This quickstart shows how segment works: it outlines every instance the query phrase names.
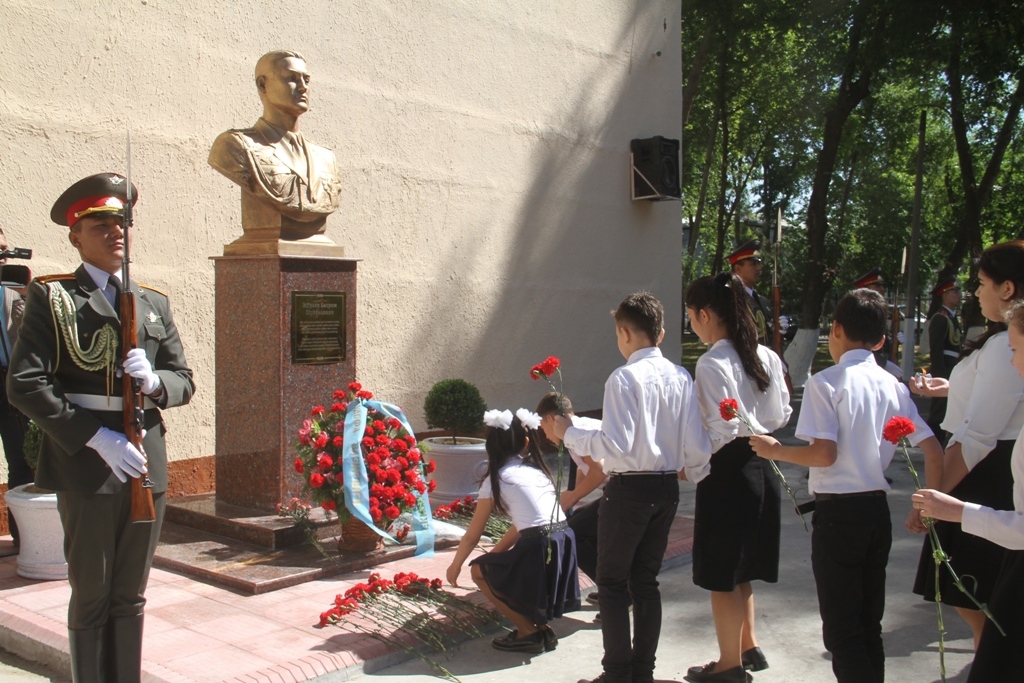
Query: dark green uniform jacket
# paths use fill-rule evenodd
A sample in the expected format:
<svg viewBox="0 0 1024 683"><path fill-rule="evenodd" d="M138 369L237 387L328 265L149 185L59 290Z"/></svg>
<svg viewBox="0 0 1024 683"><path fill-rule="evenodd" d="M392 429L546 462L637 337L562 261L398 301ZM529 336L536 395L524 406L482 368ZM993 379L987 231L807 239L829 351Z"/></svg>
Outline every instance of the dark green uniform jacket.
<svg viewBox="0 0 1024 683"><path fill-rule="evenodd" d="M12 355L7 384L9 401L40 426L44 434L36 475L36 484L50 490L83 493L114 493L126 486L117 479L99 455L85 445L101 426L124 432L123 419L119 404L116 410L84 409L68 398L69 393L105 398L108 392L107 372L82 370L75 362L60 331L55 328L46 282L62 286L72 297L77 312L78 342L82 349L88 349L96 333L108 322L119 333L117 358L121 360L119 316L82 265L74 274L41 278L29 286L22 330ZM133 282L130 289L135 293L139 348L144 348L155 373L160 377L164 390L157 402L160 409L187 404L195 390L192 371L188 368L167 296ZM167 490L167 467L164 426L158 408L146 409L144 447L155 494ZM115 377L112 395L121 396L121 380Z"/></svg>

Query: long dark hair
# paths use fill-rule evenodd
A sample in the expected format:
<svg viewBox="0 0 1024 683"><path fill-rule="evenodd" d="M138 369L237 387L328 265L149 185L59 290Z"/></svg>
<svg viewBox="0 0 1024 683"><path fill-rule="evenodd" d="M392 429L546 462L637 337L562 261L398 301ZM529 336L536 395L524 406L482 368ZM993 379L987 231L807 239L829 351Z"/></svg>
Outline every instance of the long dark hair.
<svg viewBox="0 0 1024 683"><path fill-rule="evenodd" d="M551 480L551 473L538 446L539 440L535 430L525 428L518 417L514 417L509 428L491 427L486 436L486 449L488 457L488 467L485 477L490 479L494 507L500 514L508 514L501 497L500 471L510 458L523 454L523 462L540 470ZM527 437L529 437L529 448L524 455L523 451L526 446Z"/></svg>
<svg viewBox="0 0 1024 683"><path fill-rule="evenodd" d="M697 312L708 308L722 320L725 325L728 338L739 355L745 374L755 381L760 391L765 392L770 385L771 379L758 354L758 338L746 291L739 277L731 273L724 272L714 276L706 276L693 281L686 290L685 305Z"/></svg>
<svg viewBox="0 0 1024 683"><path fill-rule="evenodd" d="M1009 280L1014 286L1012 301L1024 300L1024 240L1013 240L993 245L984 250L976 262L978 273L982 272L998 286ZM992 336L1007 329L1005 321L991 321L983 335L965 345L961 357L966 357L983 346Z"/></svg>

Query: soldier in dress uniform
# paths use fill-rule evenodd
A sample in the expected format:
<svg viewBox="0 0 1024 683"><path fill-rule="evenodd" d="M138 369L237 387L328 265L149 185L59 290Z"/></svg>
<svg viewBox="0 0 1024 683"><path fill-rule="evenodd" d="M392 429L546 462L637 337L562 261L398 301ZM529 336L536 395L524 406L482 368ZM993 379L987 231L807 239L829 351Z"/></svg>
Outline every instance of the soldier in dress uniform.
<svg viewBox="0 0 1024 683"><path fill-rule="evenodd" d="M961 290L954 276L948 276L939 282L932 291L933 298L939 299L941 303L939 310L932 316L927 325L929 338L931 367L929 371L932 376L948 379L953 368L959 360L962 344L961 324L957 316L957 310L961 302ZM932 430L944 445L948 435L940 428L945 415L947 402L947 398L932 398L929 416L927 421Z"/></svg>
<svg viewBox="0 0 1024 683"><path fill-rule="evenodd" d="M749 298L750 307L754 318L759 343L770 346L772 342L772 331L773 311L771 303L768 299L760 295L754 288L760 278L762 270L761 247L761 239L752 239L742 245L733 252L727 256L733 274L737 275L743 283Z"/></svg>
<svg viewBox="0 0 1024 683"><path fill-rule="evenodd" d="M67 620L74 683L124 683L140 681L144 593L163 518L167 477L165 429L160 410L188 403L195 389L166 295L142 284L121 282L124 247L123 211L129 196L125 177L109 172L82 179L66 190L51 208L51 220L69 228L68 238L84 262L73 274L39 277L29 286L21 333L12 353L7 385L10 403L39 425L43 433L35 481L40 486L57 492L71 591ZM143 454L124 435L120 374L123 370L139 380L145 400ZM153 483L156 522L133 523L130 519L130 479L148 473ZM129 287L136 301L138 348L122 353L118 299L124 287ZM132 186L132 203L139 196Z"/></svg>
<svg viewBox="0 0 1024 683"><path fill-rule="evenodd" d="M903 373L898 364L898 358L891 358L892 344L891 330L887 327L882 346L872 353L878 365L898 378L902 380ZM862 288L870 289L886 297L886 284L883 278L881 268L876 267L865 273L855 280L851 285L850 290ZM889 309L889 321L892 322L893 308L890 304ZM902 332L899 332L899 343L902 343Z"/></svg>

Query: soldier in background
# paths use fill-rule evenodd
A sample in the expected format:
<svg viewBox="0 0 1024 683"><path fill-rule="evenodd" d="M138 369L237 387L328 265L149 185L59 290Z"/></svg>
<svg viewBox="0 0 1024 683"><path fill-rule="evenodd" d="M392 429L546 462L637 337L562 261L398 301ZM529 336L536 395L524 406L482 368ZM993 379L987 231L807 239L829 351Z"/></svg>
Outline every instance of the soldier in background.
<svg viewBox="0 0 1024 683"><path fill-rule="evenodd" d="M754 288L761 276L762 269L761 248L762 242L758 239L752 239L739 247L726 257L730 264L732 273L740 278L748 295L750 307L754 318L759 344L771 346L773 312L771 303L767 298L760 295Z"/></svg>
<svg viewBox="0 0 1024 683"><path fill-rule="evenodd" d="M959 360L962 343L962 335L961 324L957 316L957 310L961 302L961 290L954 276L948 276L939 282L932 291L933 299L937 299L941 304L940 308L929 320L927 325L930 347L930 375L948 379L953 368ZM930 411L927 422L943 446L949 435L940 428L945 415L947 402L947 398L932 398Z"/></svg>

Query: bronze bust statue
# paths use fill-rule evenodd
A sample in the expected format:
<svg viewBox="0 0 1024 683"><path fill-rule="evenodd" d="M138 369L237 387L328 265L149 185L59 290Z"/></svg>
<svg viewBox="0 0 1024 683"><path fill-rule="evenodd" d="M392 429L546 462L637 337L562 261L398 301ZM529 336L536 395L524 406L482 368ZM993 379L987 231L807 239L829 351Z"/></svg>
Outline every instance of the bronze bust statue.
<svg viewBox="0 0 1024 683"><path fill-rule="evenodd" d="M298 118L308 110L310 77L303 57L294 51L272 51L262 56L255 66L255 81L263 107L263 115L251 128L229 130L219 135L210 150L209 165L242 187L242 210L243 236L225 247L225 254L252 254L273 253L303 255L343 255L343 249L324 236L327 217L338 208L340 181L334 152L305 139L299 131Z"/></svg>

